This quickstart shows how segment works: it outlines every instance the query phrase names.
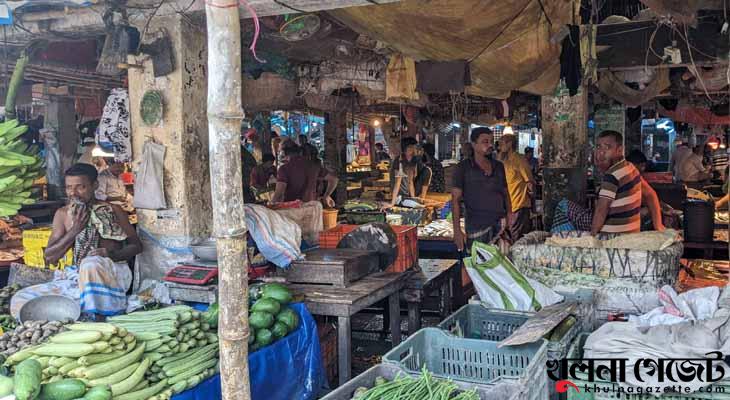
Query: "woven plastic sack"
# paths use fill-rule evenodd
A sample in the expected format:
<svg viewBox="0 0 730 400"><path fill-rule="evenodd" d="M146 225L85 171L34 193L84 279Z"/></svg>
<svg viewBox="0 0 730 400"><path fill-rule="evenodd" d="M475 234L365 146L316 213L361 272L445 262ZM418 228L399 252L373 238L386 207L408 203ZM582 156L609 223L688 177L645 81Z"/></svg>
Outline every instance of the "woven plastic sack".
<svg viewBox="0 0 730 400"><path fill-rule="evenodd" d="M471 257L464 258L464 264L481 300L488 307L516 311L539 311L542 307L563 301L563 297L540 283L522 275L507 258L503 256L496 246L474 242L471 251Z"/></svg>
<svg viewBox="0 0 730 400"><path fill-rule="evenodd" d="M166 208L163 183L163 166L165 151L165 146L151 142L144 143L141 166L135 178L134 189L135 194L133 204L135 208L156 210Z"/></svg>
<svg viewBox="0 0 730 400"><path fill-rule="evenodd" d="M391 56L386 72L386 100L393 100L401 99L408 100L418 100L419 96L416 90L416 76L415 61L412 59L399 54Z"/></svg>

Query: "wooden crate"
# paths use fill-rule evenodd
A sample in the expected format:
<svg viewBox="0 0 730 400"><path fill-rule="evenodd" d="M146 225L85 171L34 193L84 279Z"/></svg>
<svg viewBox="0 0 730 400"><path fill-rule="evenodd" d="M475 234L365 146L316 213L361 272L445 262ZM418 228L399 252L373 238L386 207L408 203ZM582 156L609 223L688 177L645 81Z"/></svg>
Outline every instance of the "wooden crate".
<svg viewBox="0 0 730 400"><path fill-rule="evenodd" d="M325 284L343 288L377 270L379 259L375 252L350 249L316 249L305 253L305 259L300 261L294 261L285 274L287 281L293 283Z"/></svg>

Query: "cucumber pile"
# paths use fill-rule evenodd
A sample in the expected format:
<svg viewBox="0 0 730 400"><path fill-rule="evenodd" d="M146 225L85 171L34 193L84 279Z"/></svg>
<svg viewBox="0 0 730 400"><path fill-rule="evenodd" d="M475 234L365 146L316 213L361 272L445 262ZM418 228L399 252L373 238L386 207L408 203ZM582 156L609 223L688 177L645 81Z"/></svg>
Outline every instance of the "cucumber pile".
<svg viewBox="0 0 730 400"><path fill-rule="evenodd" d="M4 365L14 371L13 384L13 392L17 400L72 400L76 399L93 400L110 400L114 396L130 392L142 383L146 361L141 361L144 349L144 343L139 343L133 334L105 323L78 323L66 326L67 331L54 334L43 344L28 347L15 353L7 358ZM134 364L134 370L123 367L129 364ZM97 380L106 376L104 383Z"/></svg>
<svg viewBox="0 0 730 400"><path fill-rule="evenodd" d="M300 323L298 314L292 309L287 306L292 301L292 295L286 286L276 283L265 284L252 286L249 291L250 310L249 315L250 334L249 338L250 354L284 337L298 328Z"/></svg>
<svg viewBox="0 0 730 400"><path fill-rule="evenodd" d="M108 323L76 323L65 327L69 330L51 335L47 343L28 347L8 357L3 365L15 372L12 381L0 376L0 398L11 393L19 400L167 400L175 394L196 386L204 379L218 372L218 336L206 321L209 316L186 306L173 306L153 311L146 311L110 318Z"/></svg>
<svg viewBox="0 0 730 400"><path fill-rule="evenodd" d="M23 205L32 204L36 201L30 198L30 189L36 179L43 175L43 160L39 155L39 150L37 146L30 146L18 138L28 130L26 125L19 126L18 120L10 120L0 124L0 216L15 216Z"/></svg>
<svg viewBox="0 0 730 400"><path fill-rule="evenodd" d="M160 399L165 399L170 394L176 394L196 386L203 380L218 372L218 337L214 326L209 323L212 319L209 313L202 313L187 306L172 306L156 310L136 312L130 314L109 318L110 323L133 333L138 341L146 345L144 359L149 360L150 364L144 375L145 381L151 383L146 393L148 397L120 397L121 400L134 400L150 398L165 389ZM151 394L158 388L162 388Z"/></svg>

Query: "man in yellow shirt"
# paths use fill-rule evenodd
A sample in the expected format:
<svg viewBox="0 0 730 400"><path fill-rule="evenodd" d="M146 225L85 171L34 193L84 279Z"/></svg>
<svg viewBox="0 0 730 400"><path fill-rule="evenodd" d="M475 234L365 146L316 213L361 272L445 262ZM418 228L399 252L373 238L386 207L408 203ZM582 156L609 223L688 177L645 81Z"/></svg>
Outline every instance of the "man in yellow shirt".
<svg viewBox="0 0 730 400"><path fill-rule="evenodd" d="M534 185L534 181L529 162L521 155L516 152L517 144L516 136L509 134L502 136L499 142L499 159L504 165L506 179L510 198L511 208L508 213L507 221L510 238L513 243L531 230L530 214L532 205L531 201Z"/></svg>

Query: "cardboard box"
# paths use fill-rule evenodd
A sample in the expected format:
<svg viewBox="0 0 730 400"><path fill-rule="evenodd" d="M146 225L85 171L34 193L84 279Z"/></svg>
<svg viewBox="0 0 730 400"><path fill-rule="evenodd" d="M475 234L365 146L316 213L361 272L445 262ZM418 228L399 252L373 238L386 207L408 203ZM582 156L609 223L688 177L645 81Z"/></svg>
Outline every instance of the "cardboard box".
<svg viewBox="0 0 730 400"><path fill-rule="evenodd" d="M51 227L40 228L27 230L23 231L22 240L25 253L24 258L25 264L32 267L53 270L61 270L68 266L73 265L73 252L71 248L62 259L57 264L51 265L46 265L44 257L44 253L51 235Z"/></svg>

